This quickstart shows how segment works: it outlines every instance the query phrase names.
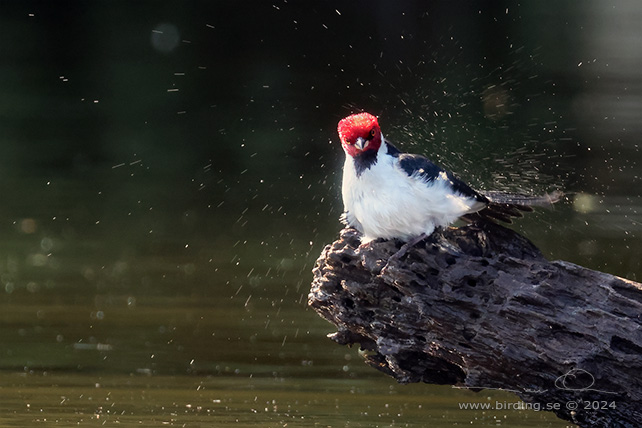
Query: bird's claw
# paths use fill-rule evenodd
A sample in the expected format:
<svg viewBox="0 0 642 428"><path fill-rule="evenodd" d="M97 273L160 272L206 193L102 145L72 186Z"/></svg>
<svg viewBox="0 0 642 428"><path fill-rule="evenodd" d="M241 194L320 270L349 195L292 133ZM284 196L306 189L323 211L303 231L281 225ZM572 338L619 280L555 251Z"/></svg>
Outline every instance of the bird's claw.
<svg viewBox="0 0 642 428"><path fill-rule="evenodd" d="M391 256L388 259L385 265L381 270L381 274L386 274L392 261L395 262L399 260L414 246L418 243L425 239L428 236L424 233L414 238L402 245L400 249Z"/></svg>

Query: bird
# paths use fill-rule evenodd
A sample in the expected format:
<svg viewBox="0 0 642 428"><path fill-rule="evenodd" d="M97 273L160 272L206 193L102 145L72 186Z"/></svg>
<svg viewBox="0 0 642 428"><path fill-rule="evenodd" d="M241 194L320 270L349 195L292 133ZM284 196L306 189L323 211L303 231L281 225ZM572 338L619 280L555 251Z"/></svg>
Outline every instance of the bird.
<svg viewBox="0 0 642 428"><path fill-rule="evenodd" d="M433 233L436 228L449 226L460 218L469 221L499 221L510 223L512 218L521 217L523 212L532 211L534 206L551 204L559 200L561 193L556 191L542 196L530 196L494 191L482 193L473 189L449 171L437 165L422 155L404 153L384 138L377 118L370 113L362 112L346 117L338 122L338 133L345 156L342 181L342 196L345 209L341 217L342 222L360 232L362 245L377 239L398 239L407 243L395 256L400 257L411 247Z"/></svg>

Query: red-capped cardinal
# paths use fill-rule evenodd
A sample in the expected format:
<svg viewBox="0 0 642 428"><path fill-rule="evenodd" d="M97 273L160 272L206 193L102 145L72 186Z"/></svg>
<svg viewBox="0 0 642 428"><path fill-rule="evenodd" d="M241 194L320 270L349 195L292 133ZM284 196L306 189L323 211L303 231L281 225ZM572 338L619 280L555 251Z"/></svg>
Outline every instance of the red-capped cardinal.
<svg viewBox="0 0 642 428"><path fill-rule="evenodd" d="M385 140L376 117L368 113L360 113L343 118L338 125L338 133L346 156L343 172L342 193L345 211L342 219L349 226L355 228L362 233L362 244L378 238L390 239L398 238L413 245L432 233L436 227L448 226L461 217L496 220L510 222L510 217L522 217L522 211L531 211L533 205L548 205L559 200L561 193L557 192L540 197L525 196L498 192L479 193L452 174L420 155L404 153Z"/></svg>

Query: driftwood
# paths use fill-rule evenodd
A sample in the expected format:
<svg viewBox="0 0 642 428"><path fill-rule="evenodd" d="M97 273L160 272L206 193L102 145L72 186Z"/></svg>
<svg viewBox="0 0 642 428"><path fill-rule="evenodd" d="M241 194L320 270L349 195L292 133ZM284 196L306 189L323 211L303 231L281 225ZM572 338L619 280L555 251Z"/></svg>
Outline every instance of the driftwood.
<svg viewBox="0 0 642 428"><path fill-rule="evenodd" d="M330 337L341 345L361 344L366 363L404 383L419 382L453 385L474 390L499 389L514 392L534 409L554 411L559 417L585 427L639 427L642 423L642 285L622 278L594 271L563 261L548 262L532 243L512 230L490 223L440 230L412 248L401 259L389 259L402 245L397 241L375 241L360 248L358 232L344 228L339 239L324 249L316 264L308 304L338 328Z"/></svg>

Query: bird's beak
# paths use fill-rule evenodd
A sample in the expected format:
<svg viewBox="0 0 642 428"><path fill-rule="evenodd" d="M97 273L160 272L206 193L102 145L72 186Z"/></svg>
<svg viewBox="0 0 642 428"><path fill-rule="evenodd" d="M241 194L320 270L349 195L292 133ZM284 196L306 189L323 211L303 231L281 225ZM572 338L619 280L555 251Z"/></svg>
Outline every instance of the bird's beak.
<svg viewBox="0 0 642 428"><path fill-rule="evenodd" d="M355 145L360 151L362 151L366 148L369 143L369 141L360 137L356 139Z"/></svg>

